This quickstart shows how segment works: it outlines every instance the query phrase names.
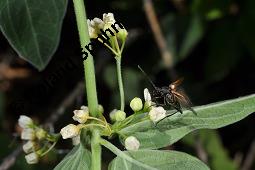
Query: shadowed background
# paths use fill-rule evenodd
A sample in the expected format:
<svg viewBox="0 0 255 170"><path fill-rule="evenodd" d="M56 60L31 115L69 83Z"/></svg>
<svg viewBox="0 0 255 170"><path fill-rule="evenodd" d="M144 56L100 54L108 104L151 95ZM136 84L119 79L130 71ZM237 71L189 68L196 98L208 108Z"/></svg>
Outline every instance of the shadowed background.
<svg viewBox="0 0 255 170"><path fill-rule="evenodd" d="M228 0L224 1L218 0L209 0L205 1L199 0L188 1L184 0L164 0L124 1L111 0L103 1L96 0L86 2L86 6L88 18L102 17L103 13L113 12L116 20L120 21L125 26L129 33L127 42L122 61L122 65L127 113L130 111L129 102L134 97L143 97L143 91L145 87L152 89L149 83L136 66L141 65L157 86L166 86L179 77L185 77L182 86L195 105L201 105L209 103L238 97L254 93L255 81L255 73L254 69L255 59L255 13L253 9L255 2L251 0L240 1ZM54 121L55 132L71 121L72 111L87 102L81 86L76 85L83 80L83 68L79 42L74 13L71 1L70 0L64 20L59 47L48 65L41 73L24 60L19 58L2 34L0 32L0 117L0 137L1 141L0 150L0 162L14 150L21 141L17 137L19 130L16 124L19 115L24 114L29 115L42 124L51 114L55 114L56 110L70 94L76 94L69 103L64 103L65 112ZM182 140L167 148L184 151L197 156L205 162L213 169L217 170L226 169L253 169L255 152L254 114L239 122L218 130L202 130L188 135ZM106 116L113 109L119 106L119 97L114 56L98 42L95 48L96 56L94 57L99 101L104 107ZM70 149L70 141L63 141L58 145L57 150L44 157L40 164L31 166L26 164L23 153L19 156L14 164L10 169L36 169L40 167L47 169L52 169L66 153L66 149ZM103 157L109 161L113 156L109 151ZM74 90L78 87L78 92Z"/></svg>

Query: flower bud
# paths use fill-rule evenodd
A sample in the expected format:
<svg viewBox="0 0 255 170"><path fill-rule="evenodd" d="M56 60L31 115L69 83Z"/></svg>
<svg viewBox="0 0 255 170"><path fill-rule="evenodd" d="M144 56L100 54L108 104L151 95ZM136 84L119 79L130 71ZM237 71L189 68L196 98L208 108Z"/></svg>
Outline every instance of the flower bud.
<svg viewBox="0 0 255 170"><path fill-rule="evenodd" d="M21 139L26 140L34 140L36 136L35 135L35 131L32 129L23 129L21 135Z"/></svg>
<svg viewBox="0 0 255 170"><path fill-rule="evenodd" d="M80 142L80 135L78 135L72 138L72 144L74 145L78 145Z"/></svg>
<svg viewBox="0 0 255 170"><path fill-rule="evenodd" d="M148 110L146 109L150 109L151 105L152 105L151 96L149 91L146 87L144 90L144 98L145 100L144 109Z"/></svg>
<svg viewBox="0 0 255 170"><path fill-rule="evenodd" d="M119 29L119 33L118 31L117 36L122 42L122 43L126 40L128 33L126 29Z"/></svg>
<svg viewBox="0 0 255 170"><path fill-rule="evenodd" d="M109 115L110 115L110 118L112 122L115 122L116 120L116 115L115 115L117 111L117 109L115 109L111 111Z"/></svg>
<svg viewBox="0 0 255 170"><path fill-rule="evenodd" d="M140 142L138 141L136 137L132 136L130 136L126 138L124 144L125 142L125 148L128 150L138 150L140 146Z"/></svg>
<svg viewBox="0 0 255 170"><path fill-rule="evenodd" d="M72 138L78 135L79 135L80 129L81 128L73 124L70 124L61 129L60 134L61 134L63 139Z"/></svg>
<svg viewBox="0 0 255 170"><path fill-rule="evenodd" d="M137 97L136 97L133 99L132 100L130 103L130 106L134 112L140 111L143 107L143 104L141 99Z"/></svg>
<svg viewBox="0 0 255 170"><path fill-rule="evenodd" d="M82 105L80 109L83 110L84 110L84 111L89 113L89 108L88 107L83 105L83 107Z"/></svg>
<svg viewBox="0 0 255 170"><path fill-rule="evenodd" d="M104 110L103 106L99 104L98 107L98 114L101 115L104 113Z"/></svg>
<svg viewBox="0 0 255 170"><path fill-rule="evenodd" d="M24 115L20 115L20 117L18 121L19 126L23 128L30 128L31 126L32 124L33 126L33 120L29 117Z"/></svg>
<svg viewBox="0 0 255 170"><path fill-rule="evenodd" d="M149 113L149 116L150 118L154 123L166 117L166 111L163 107L159 106L161 107L152 107L152 108Z"/></svg>
<svg viewBox="0 0 255 170"><path fill-rule="evenodd" d="M23 149L25 153L29 153L34 151L35 145L36 144L32 141L29 141L23 145Z"/></svg>
<svg viewBox="0 0 255 170"><path fill-rule="evenodd" d="M146 102L151 102L151 96L149 91L146 87L144 90L144 98Z"/></svg>
<svg viewBox="0 0 255 170"><path fill-rule="evenodd" d="M126 113L120 110L119 110L115 112L115 120L118 121L123 121L126 117Z"/></svg>
<svg viewBox="0 0 255 170"><path fill-rule="evenodd" d="M28 164L34 164L38 163L39 158L37 154L34 152L32 153L31 153L25 156L25 158Z"/></svg>
<svg viewBox="0 0 255 170"><path fill-rule="evenodd" d="M85 123L89 117L89 114L88 109L84 109L82 110L74 110L73 113L74 111L74 116L72 117L74 120L79 122L80 123Z"/></svg>
<svg viewBox="0 0 255 170"><path fill-rule="evenodd" d="M38 139L41 140L45 138L46 138L47 133L44 129L40 128L38 129L37 129L35 134Z"/></svg>

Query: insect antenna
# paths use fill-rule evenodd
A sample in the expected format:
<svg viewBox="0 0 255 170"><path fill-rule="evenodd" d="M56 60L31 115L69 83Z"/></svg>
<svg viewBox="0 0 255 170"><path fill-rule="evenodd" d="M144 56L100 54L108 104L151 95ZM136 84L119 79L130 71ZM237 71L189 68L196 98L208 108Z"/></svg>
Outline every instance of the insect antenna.
<svg viewBox="0 0 255 170"><path fill-rule="evenodd" d="M153 82L150 78L140 66L138 64L138 67L140 70L149 81L154 88L155 90L157 88Z"/></svg>

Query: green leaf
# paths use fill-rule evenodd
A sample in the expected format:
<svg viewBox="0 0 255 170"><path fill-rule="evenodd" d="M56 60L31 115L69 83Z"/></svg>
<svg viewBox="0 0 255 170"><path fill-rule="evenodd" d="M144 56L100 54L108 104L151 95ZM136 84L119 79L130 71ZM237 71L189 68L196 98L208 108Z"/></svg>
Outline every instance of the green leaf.
<svg viewBox="0 0 255 170"><path fill-rule="evenodd" d="M91 153L80 144L80 145L75 146L68 154L54 169L55 170L90 170L91 162Z"/></svg>
<svg viewBox="0 0 255 170"><path fill-rule="evenodd" d="M185 153L174 151L168 151L146 150L139 150L137 151L126 151L125 153L132 157L136 160L160 170L167 170L171 169L176 170L208 170L209 168L202 162L196 158ZM110 164L109 166L109 170L145 170L145 169L126 160L120 157L116 157Z"/></svg>
<svg viewBox="0 0 255 170"><path fill-rule="evenodd" d="M38 1L32 0L1 0L0 5L0 28L3 33L11 45L13 47L20 57L31 63L33 65L40 70L44 69L49 62L57 47L59 42L62 23L66 10L68 0L42 0Z"/></svg>
<svg viewBox="0 0 255 170"><path fill-rule="evenodd" d="M239 121L255 111L255 94L248 96L230 100L220 102L202 106L196 107L194 108L198 115L196 116L191 112L186 110L183 114L176 114L165 119L156 125L154 125L150 120L140 122L129 126L120 130L120 133L127 136L133 135L139 140L141 144L141 148L151 148L155 149L164 147L174 143L183 137L187 134L197 129L213 129L220 128Z"/></svg>

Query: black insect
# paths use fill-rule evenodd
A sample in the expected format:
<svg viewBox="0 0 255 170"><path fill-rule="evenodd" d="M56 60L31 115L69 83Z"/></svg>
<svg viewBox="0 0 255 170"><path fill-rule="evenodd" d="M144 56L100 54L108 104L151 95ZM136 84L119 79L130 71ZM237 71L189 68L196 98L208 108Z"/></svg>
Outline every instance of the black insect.
<svg viewBox="0 0 255 170"><path fill-rule="evenodd" d="M192 104L188 97L186 96L182 90L177 87L182 83L183 79L184 78L179 79L176 81L170 84L169 86L157 87L143 70L138 64L138 67L141 71L147 78L153 87L154 89L152 92L152 101L156 103L156 105L161 106L167 106L175 109L176 111L174 114L177 112L183 113L182 108L185 108L191 111L196 115L198 114L191 108Z"/></svg>

